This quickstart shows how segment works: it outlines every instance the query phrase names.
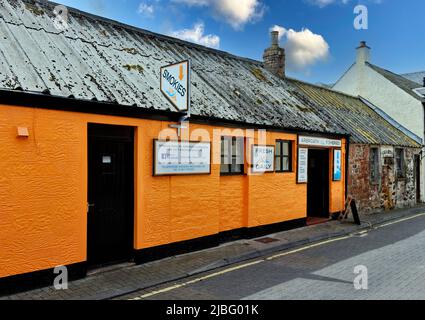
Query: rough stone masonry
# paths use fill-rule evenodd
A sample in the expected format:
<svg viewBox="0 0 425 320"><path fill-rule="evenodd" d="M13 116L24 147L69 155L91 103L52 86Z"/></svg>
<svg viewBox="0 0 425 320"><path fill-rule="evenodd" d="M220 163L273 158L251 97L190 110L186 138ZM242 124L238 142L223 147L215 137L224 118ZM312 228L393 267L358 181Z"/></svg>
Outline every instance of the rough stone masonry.
<svg viewBox="0 0 425 320"><path fill-rule="evenodd" d="M414 157L416 153L415 149L409 148L404 148L404 163L405 175L402 177L397 177L394 158L384 158L380 156L378 178L376 182L372 181L371 176L371 162L370 158L371 146L359 144L354 144L350 146L348 184L349 194L355 198L360 212L365 214L398 208L408 208L416 205L416 193L415 182ZM382 147L378 147L380 154Z"/></svg>

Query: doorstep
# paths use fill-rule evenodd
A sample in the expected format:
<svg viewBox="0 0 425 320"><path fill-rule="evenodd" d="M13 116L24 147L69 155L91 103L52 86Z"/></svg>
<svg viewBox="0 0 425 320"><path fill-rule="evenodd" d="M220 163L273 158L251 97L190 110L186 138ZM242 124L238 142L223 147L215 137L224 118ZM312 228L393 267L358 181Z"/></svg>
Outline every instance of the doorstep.
<svg viewBox="0 0 425 320"><path fill-rule="evenodd" d="M179 280L195 275L231 265L315 242L346 235L372 228L377 225L390 221L425 212L425 206L419 206L414 208L397 210L370 215L362 216L362 226L355 225L351 219L343 222L333 221L272 234L255 239L237 241L200 251L171 257L161 260L139 265L127 264L113 267L89 274L86 278L70 282L68 290L57 291L52 286L7 296L1 297L0 300L61 300L65 299L76 300L90 300L117 299L131 293Z"/></svg>

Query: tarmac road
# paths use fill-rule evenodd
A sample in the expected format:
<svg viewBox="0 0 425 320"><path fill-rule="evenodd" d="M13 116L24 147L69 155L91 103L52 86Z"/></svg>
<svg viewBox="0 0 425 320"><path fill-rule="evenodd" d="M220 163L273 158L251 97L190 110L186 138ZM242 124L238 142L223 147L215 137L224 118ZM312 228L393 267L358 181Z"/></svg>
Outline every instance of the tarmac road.
<svg viewBox="0 0 425 320"><path fill-rule="evenodd" d="M301 300L336 299L358 300L369 299L425 299L425 214L381 225L374 229L357 234L317 243L271 256L261 258L234 266L203 274L174 283L125 296L119 298L142 300L147 299L196 300L238 300L242 299L257 300L265 299L270 300L303 299ZM354 284L356 278L357 289Z"/></svg>

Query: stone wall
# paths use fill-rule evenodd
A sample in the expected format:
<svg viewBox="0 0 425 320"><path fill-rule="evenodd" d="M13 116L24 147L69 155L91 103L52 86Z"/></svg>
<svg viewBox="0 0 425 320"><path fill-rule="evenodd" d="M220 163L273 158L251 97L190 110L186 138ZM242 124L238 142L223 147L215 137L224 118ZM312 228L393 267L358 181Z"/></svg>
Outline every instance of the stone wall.
<svg viewBox="0 0 425 320"><path fill-rule="evenodd" d="M420 151L410 148L405 148L405 160L406 174L404 178L397 178L395 170L395 162L394 158L384 158L381 153L383 147L379 147L379 178L374 184L371 180L370 155L370 145L351 144L350 148L349 157L348 188L348 192L356 201L359 211L365 214L398 208L413 207L416 203L416 190L414 160L414 155Z"/></svg>

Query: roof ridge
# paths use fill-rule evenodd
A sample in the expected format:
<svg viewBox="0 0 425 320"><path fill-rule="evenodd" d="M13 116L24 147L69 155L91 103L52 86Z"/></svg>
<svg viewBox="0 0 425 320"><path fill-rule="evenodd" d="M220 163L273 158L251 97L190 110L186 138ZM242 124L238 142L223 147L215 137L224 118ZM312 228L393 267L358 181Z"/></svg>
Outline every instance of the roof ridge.
<svg viewBox="0 0 425 320"><path fill-rule="evenodd" d="M416 82L404 77L403 76L402 74L398 74L392 71L381 67L376 65L369 62L367 62L365 63L375 68L377 68L386 72L391 73L391 74L400 78L408 82L410 82L413 86L413 84L418 85Z"/></svg>
<svg viewBox="0 0 425 320"><path fill-rule="evenodd" d="M238 60L246 61L251 63L263 65L263 62L261 61L246 57L238 56L223 50L213 48L192 42L176 38L168 35L162 34L145 29L116 20L105 17L84 11L78 9L64 4L48 0L20 0L24 3L29 3L33 4L36 3L41 6L47 6L45 5L55 6L60 5L65 6L68 10L70 12L84 16L84 17L92 19L96 21L101 21L119 27L125 28L133 31L138 32L146 36L152 36L164 41L169 41L174 42L179 44L213 53L224 56L232 58Z"/></svg>
<svg viewBox="0 0 425 320"><path fill-rule="evenodd" d="M285 79L288 79L290 81L297 82L314 87L318 88L319 89L326 90L331 92L337 94L351 98L357 99L360 100L360 98L359 96L355 96L347 93L330 88L325 87L315 84L311 83L301 80L293 78L288 77Z"/></svg>

